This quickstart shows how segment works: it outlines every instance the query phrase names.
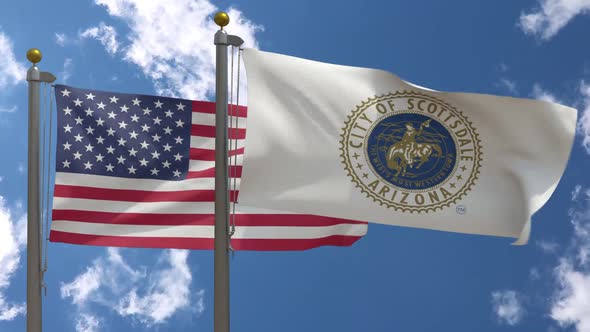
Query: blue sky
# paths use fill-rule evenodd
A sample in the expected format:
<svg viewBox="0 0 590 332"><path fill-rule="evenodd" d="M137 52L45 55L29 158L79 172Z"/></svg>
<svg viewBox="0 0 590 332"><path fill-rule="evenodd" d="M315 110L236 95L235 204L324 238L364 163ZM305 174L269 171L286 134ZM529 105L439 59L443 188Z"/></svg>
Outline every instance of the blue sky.
<svg viewBox="0 0 590 332"><path fill-rule="evenodd" d="M26 259L23 216L26 209L27 97L25 51L32 46L42 49L44 56L39 68L56 74L59 82L90 89L210 99L214 89L213 26L209 17L218 9L231 10L228 30L263 50L339 64L384 69L414 83L437 90L477 92L557 101L579 109L579 128L569 165L559 186L549 203L534 216L530 243L522 247L511 246L509 239L466 235L370 224L368 235L351 248L322 248L304 252L237 252L231 263L231 330L237 331L590 331L590 110L590 44L586 43L590 25L590 2L583 0L474 1L461 0L379 1L196 1L184 0L151 2L135 0L88 0L84 1L26 1L3 6L0 15L0 144L3 156L0 165L0 331L24 331L23 305L26 298ZM140 249L112 249L49 243L48 293L44 300L44 329L51 331L212 331L213 314L213 252Z"/></svg>

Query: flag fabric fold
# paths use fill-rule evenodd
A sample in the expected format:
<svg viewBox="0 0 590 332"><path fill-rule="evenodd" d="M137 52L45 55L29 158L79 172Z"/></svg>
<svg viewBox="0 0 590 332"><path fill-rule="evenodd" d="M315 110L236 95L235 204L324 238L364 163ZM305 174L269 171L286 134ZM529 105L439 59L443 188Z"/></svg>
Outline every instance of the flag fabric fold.
<svg viewBox="0 0 590 332"><path fill-rule="evenodd" d="M56 169L50 241L89 245L160 248L214 249L215 103L152 96L124 94L81 89L57 84L55 88L58 115L56 157ZM366 234L367 224L363 222L321 216L305 215L268 209L244 207L238 204L232 220L236 227L231 246L237 250L303 250L325 245L349 246ZM229 168L230 182L235 182L236 188L229 193L233 202L237 196L241 179L247 109L243 107L233 107L234 112L238 119L229 130L229 137L233 139L229 153L233 165Z"/></svg>
<svg viewBox="0 0 590 332"><path fill-rule="evenodd" d="M409 83L386 71L329 64L246 48L244 55L249 93L248 135L244 144L249 154L245 156L239 202L251 206L386 224L456 232L519 238L518 243L526 243L529 235L531 216L547 202L559 182L568 160L575 132L577 113L575 109L548 102L480 94L439 92Z"/></svg>

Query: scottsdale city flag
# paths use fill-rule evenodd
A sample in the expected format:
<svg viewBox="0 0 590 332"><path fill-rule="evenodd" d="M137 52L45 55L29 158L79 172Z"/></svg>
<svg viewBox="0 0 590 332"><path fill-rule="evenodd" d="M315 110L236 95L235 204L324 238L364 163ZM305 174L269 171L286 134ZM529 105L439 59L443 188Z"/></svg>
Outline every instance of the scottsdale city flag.
<svg viewBox="0 0 590 332"><path fill-rule="evenodd" d="M251 206L387 224L456 232L520 238L517 243L526 243L529 237L531 216L545 204L558 184L569 157L575 131L577 113L575 109L548 102L478 94L438 92L413 85L385 71L328 64L282 55L247 49L244 58L248 80L249 105L248 132L239 202Z"/></svg>
<svg viewBox="0 0 590 332"><path fill-rule="evenodd" d="M52 221L50 237L51 241L88 245L159 248L214 249L215 103L151 96L97 91L57 85L55 89L58 114L55 184ZM245 207L240 204L231 218L235 225L235 233L230 242L235 250L303 250L325 245L349 246L366 234L367 226L365 222ZM232 107L236 119L229 131L232 149L229 153L232 165L229 170L230 182L237 184L230 196L233 202L237 196L240 182L247 110L243 107Z"/></svg>

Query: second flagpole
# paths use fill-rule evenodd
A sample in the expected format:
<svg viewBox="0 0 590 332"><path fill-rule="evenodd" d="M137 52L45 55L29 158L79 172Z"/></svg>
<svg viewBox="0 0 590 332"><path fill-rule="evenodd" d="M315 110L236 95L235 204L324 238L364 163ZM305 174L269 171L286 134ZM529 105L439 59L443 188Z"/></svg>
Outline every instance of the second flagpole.
<svg viewBox="0 0 590 332"><path fill-rule="evenodd" d="M216 113L215 168L215 223L214 256L214 332L229 332L230 319L229 312L229 234L228 230L229 202L228 157L227 150L228 138L227 134L228 98L228 46L240 46L243 42L241 38L227 34L223 29L229 22L229 16L223 12L219 12L214 16L214 21L221 29L215 33L214 42L216 49Z"/></svg>

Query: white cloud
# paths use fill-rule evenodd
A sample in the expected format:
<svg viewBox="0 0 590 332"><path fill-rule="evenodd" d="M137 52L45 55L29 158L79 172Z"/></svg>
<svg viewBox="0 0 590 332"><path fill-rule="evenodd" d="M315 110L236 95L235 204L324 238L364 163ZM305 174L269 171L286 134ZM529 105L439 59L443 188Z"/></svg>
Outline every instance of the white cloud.
<svg viewBox="0 0 590 332"><path fill-rule="evenodd" d="M540 240L536 242L537 246L545 253L550 254L556 253L559 248L559 244L555 242L542 240Z"/></svg>
<svg viewBox="0 0 590 332"><path fill-rule="evenodd" d="M13 106L6 108L2 106L0 106L0 113L12 113L16 112L18 106L14 105Z"/></svg>
<svg viewBox="0 0 590 332"><path fill-rule="evenodd" d="M554 95L549 92L545 90L538 84L534 84L532 94L533 97L540 100L555 103L560 103L560 102Z"/></svg>
<svg viewBox="0 0 590 332"><path fill-rule="evenodd" d="M22 249L26 243L26 226L26 217L22 217L15 221L13 213L7 206L4 198L0 195L0 321L5 320L12 320L25 313L26 308L23 303L10 303L5 297L4 290L9 287L11 278L13 277L19 267Z"/></svg>
<svg viewBox="0 0 590 332"><path fill-rule="evenodd" d="M55 33L55 38L56 44L58 44L60 46L64 46L68 41L68 39L65 34L61 33Z"/></svg>
<svg viewBox="0 0 590 332"><path fill-rule="evenodd" d="M550 314L551 318L555 320L562 326L575 325L578 332L590 332L590 273L585 273L578 271L569 263L564 261L556 268L556 272L559 288L557 296L553 303Z"/></svg>
<svg viewBox="0 0 590 332"><path fill-rule="evenodd" d="M493 310L497 317L500 322L513 326L520 322L524 314L524 310L521 303L520 297L515 291L511 290L504 290L500 291L496 291L491 293Z"/></svg>
<svg viewBox="0 0 590 332"><path fill-rule="evenodd" d="M17 169L19 173L24 174L26 170L26 168L24 164L25 163L20 162L22 163L19 163L18 168L19 169Z"/></svg>
<svg viewBox="0 0 590 332"><path fill-rule="evenodd" d="M167 250L162 253L156 268L151 268L148 274L145 267L133 268L125 261L118 248L109 248L105 257L98 258L82 273L74 278L71 282L61 284L61 298L69 298L78 308L80 315L76 324L82 326L95 326L89 323L96 322L96 329L99 324L99 319L94 315L90 313L94 304L106 307L122 317L129 317L148 326L164 323L178 311L191 309L191 287L192 277L187 263L188 251L182 250ZM195 304L199 311L203 311L203 292L201 290Z"/></svg>
<svg viewBox="0 0 590 332"><path fill-rule="evenodd" d="M590 0L539 0L539 7L527 13L521 13L519 24L520 28L527 34L535 36L547 40L556 35L561 28L562 28L576 16L590 12Z"/></svg>
<svg viewBox="0 0 590 332"><path fill-rule="evenodd" d="M578 130L579 134L584 138L582 143L588 154L590 154L590 85L583 81L582 81L580 85L580 91L582 95L582 105L583 110L578 124Z"/></svg>
<svg viewBox="0 0 590 332"><path fill-rule="evenodd" d="M505 89L509 92L514 95L516 95L518 94L518 90L516 82L507 78L500 78L499 82L498 83L499 86Z"/></svg>
<svg viewBox="0 0 590 332"><path fill-rule="evenodd" d="M67 83L67 81L71 78L72 74L73 66L73 60L70 58L66 58L64 62L63 69L63 71L59 74L60 78L60 79L63 83Z"/></svg>
<svg viewBox="0 0 590 332"><path fill-rule="evenodd" d="M570 212L571 222L574 228L574 235L572 239L570 248L566 251L560 261L559 265L555 268L556 286L555 294L551 304L550 316L562 326L575 325L577 332L590 332L590 211L589 190L576 187L577 193L584 192L585 200L578 200L576 206Z"/></svg>
<svg viewBox="0 0 590 332"><path fill-rule="evenodd" d="M14 85L23 82L26 77L26 67L21 63L16 60L13 48L12 42L8 36L1 31L0 32L0 89L10 85Z"/></svg>
<svg viewBox="0 0 590 332"><path fill-rule="evenodd" d="M87 314L85 313L79 316L76 322L76 324L75 328L77 332L95 332L99 331L100 324L100 320L96 317L91 314Z"/></svg>
<svg viewBox="0 0 590 332"><path fill-rule="evenodd" d="M79 37L82 39L87 38L93 38L101 42L109 54L115 54L119 48L119 44L117 40L117 33L114 27L107 25L103 22L99 22L99 26L89 28L84 31L79 33Z"/></svg>
<svg viewBox="0 0 590 332"><path fill-rule="evenodd" d="M146 76L152 80L156 91L159 95L177 96L185 98L203 100L214 95L215 79L215 47L213 43L213 37L218 28L212 21L212 16L217 10L216 6L207 0L179 0L172 2L165 2L130 0L95 0L96 4L104 6L110 15L121 20L127 24L130 30L126 38L130 43L123 47L124 60L137 65ZM237 35L244 39L246 47L257 47L255 33L262 28L246 18L239 10L230 8L228 12L231 21L227 29L230 34ZM241 104L246 102L245 77L243 70L241 76L240 94Z"/></svg>

